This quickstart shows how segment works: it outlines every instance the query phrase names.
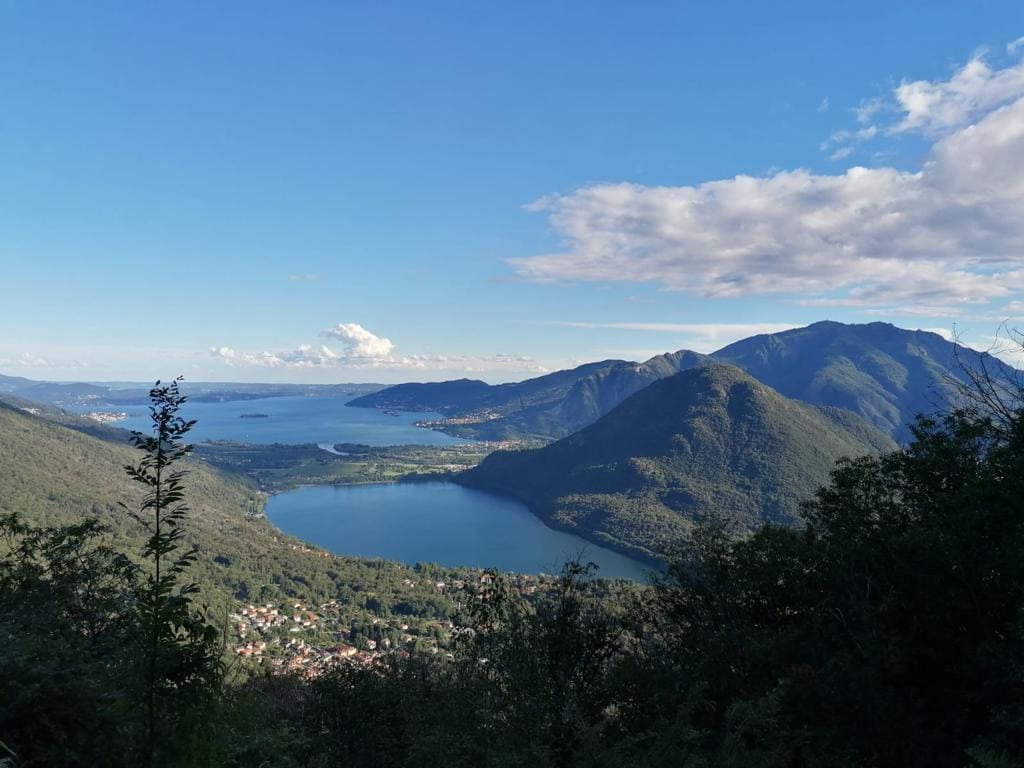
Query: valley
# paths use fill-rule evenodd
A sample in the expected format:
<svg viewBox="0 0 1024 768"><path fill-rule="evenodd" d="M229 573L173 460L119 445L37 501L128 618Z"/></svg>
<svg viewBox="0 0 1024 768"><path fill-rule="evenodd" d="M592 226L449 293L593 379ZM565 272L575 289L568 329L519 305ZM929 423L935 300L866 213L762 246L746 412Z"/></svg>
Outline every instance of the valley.
<svg viewBox="0 0 1024 768"><path fill-rule="evenodd" d="M894 451L915 413L953 402L968 370L998 362L931 334L878 323L859 325L818 323L804 328L740 341L709 355L678 351L637 363L602 361L516 383L493 386L469 380L385 387L345 385L306 388L248 385L195 385L186 413L197 421L195 459L250 485L257 496L293 491L303 486L449 480L519 500L549 526L652 564L661 563L694 525L714 520L738 532L753 530L764 522L797 523L800 502L827 480L836 459ZM145 426L144 410L129 404L116 421L91 419L97 404L74 404L85 418L56 405L70 393L104 393L111 406L131 390L93 385L51 385L23 380L3 384L23 394L3 394L11 404L103 440L124 443L129 430ZM50 402L32 403L23 393L47 394ZM417 506L415 488L402 503Z"/></svg>

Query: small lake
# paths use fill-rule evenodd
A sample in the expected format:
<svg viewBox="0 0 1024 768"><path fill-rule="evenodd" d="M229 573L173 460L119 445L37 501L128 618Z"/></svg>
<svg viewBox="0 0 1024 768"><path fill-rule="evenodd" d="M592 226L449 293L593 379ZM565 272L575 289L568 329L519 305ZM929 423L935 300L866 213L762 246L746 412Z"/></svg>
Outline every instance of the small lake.
<svg viewBox="0 0 1024 768"><path fill-rule="evenodd" d="M342 486L311 486L272 496L266 507L268 518L283 531L339 554L395 560L407 563L432 562L450 566L490 567L524 573L557 573L565 559L579 556L582 561L595 561L600 576L644 581L648 566L576 536L547 527L520 502L447 482Z"/></svg>
<svg viewBox="0 0 1024 768"><path fill-rule="evenodd" d="M415 421L440 418L438 414L405 412L391 414L372 408L347 407L351 397L317 396L283 396L276 397L218 402L190 401L183 406L181 416L198 421L189 435L189 441L228 440L258 444L357 443L375 446L410 444L431 445L451 445L468 442L436 431L413 426ZM113 425L125 429L149 432L151 428L147 406L110 406L107 410L127 412L130 417ZM95 407L79 407L83 412Z"/></svg>

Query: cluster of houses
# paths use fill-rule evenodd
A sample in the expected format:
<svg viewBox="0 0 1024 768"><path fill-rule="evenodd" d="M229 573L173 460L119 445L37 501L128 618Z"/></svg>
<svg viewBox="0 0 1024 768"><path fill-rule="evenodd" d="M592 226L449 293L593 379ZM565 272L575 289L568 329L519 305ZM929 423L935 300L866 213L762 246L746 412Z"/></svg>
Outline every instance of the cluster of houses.
<svg viewBox="0 0 1024 768"><path fill-rule="evenodd" d="M95 411L82 414L84 418L89 419L104 424L114 423L128 419L128 413L124 412L105 412Z"/></svg>
<svg viewBox="0 0 1024 768"><path fill-rule="evenodd" d="M457 417L445 417L435 420L422 420L414 422L415 426L430 429L436 429L450 426L463 425L474 425L500 419L502 416L500 413L492 411L480 411Z"/></svg>
<svg viewBox="0 0 1024 768"><path fill-rule="evenodd" d="M238 641L234 648L237 657L255 662L266 662L274 673L295 674L308 678L315 678L342 664L370 666L378 662L383 654L402 649L391 648L391 640L384 639L380 645L373 639L362 640L362 649L341 640L348 637L348 629L338 626L339 604L332 600L318 606L315 610L301 602L292 602L281 605L270 603L262 605L246 604L231 616ZM402 634L403 643L416 640L412 634ZM400 629L408 631L408 624L401 624Z"/></svg>
<svg viewBox="0 0 1024 768"><path fill-rule="evenodd" d="M387 655L407 656L414 647L429 653L442 653L437 643L398 617L387 619L373 617L366 620L374 630L380 629L378 641L361 635L357 645L350 643L350 629L340 625L342 606L334 599L314 607L293 599L283 604L244 604L232 616L237 642L234 647L235 654L246 661L265 664L274 674L292 674L311 679L318 677L341 665L371 666L382 663ZM406 578L403 583L406 587L428 586L437 592L450 595L473 593L485 597L494 578L488 573L482 572L463 579L416 581ZM534 595L551 577L509 574L510 586L521 595ZM449 620L420 622L441 637L451 637L467 629Z"/></svg>

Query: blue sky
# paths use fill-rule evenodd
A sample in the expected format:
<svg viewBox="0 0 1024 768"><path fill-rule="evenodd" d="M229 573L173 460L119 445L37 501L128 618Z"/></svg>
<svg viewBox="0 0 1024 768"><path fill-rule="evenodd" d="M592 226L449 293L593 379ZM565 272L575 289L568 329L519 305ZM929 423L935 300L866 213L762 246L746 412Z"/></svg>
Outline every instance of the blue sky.
<svg viewBox="0 0 1024 768"><path fill-rule="evenodd" d="M1024 318L1024 7L1020 2L911 3L304 3L289 7L271 3L0 3L0 372L48 379L143 380L183 373L192 380L305 381L402 381L471 376L499 381L606 357L642 358L684 346L707 351L749 334L827 318L959 331L968 342L984 346L1002 319Z"/></svg>

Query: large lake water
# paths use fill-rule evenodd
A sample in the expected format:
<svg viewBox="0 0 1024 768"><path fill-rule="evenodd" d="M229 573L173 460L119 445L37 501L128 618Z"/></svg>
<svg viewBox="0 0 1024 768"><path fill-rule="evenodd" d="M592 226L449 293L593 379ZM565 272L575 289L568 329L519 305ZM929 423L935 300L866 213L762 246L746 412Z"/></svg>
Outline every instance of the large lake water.
<svg viewBox="0 0 1024 768"><path fill-rule="evenodd" d="M311 486L273 496L267 504L267 516L281 530L339 554L381 558L409 563L432 562L450 566L493 567L507 571L556 573L566 559L578 556L599 566L598 576L644 581L647 567L612 550L601 548L574 535L548 528L520 502L446 482L349 486Z"/></svg>
<svg viewBox="0 0 1024 768"><path fill-rule="evenodd" d="M393 415L376 409L348 407L349 397L317 396L288 396L220 402L187 402L182 409L183 418L198 420L188 439L193 442L208 440L231 440L256 444L357 443L376 446L405 444L448 445L467 442L438 432L413 426L417 420L439 418L437 413L397 413ZM128 413L128 417L114 426L148 432L151 428L147 406L116 406L111 409ZM247 414L263 414L261 418L243 418Z"/></svg>

